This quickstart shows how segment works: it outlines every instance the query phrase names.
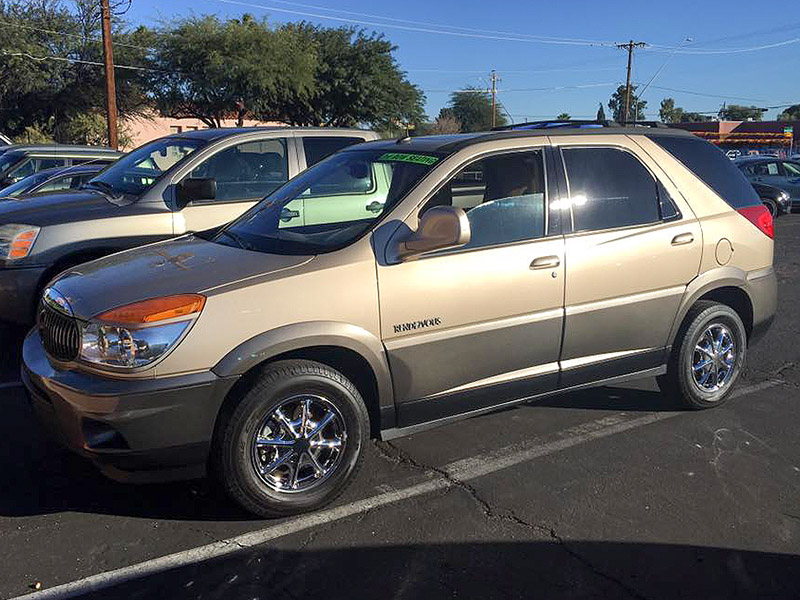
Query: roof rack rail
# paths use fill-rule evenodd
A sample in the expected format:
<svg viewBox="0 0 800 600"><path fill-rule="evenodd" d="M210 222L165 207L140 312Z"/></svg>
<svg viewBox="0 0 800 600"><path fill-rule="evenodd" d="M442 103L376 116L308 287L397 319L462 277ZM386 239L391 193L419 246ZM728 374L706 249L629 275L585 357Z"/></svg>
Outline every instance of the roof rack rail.
<svg viewBox="0 0 800 600"><path fill-rule="evenodd" d="M629 127L635 127L637 126L655 128L661 128L666 129L670 127L666 123L659 121L635 121L626 125Z"/></svg>
<svg viewBox="0 0 800 600"><path fill-rule="evenodd" d="M492 131L505 131L516 130L539 129L570 128L591 128L614 127L621 127L620 124L612 120L545 120L543 121L531 121L527 122L510 124L493 128Z"/></svg>
<svg viewBox="0 0 800 600"><path fill-rule="evenodd" d="M546 129L571 128L583 129L596 128L646 127L665 129L670 127L666 124L659 121L638 121L629 123L624 125L612 120L547 120L543 121L533 121L520 123L516 123L493 128L492 131L504 131Z"/></svg>

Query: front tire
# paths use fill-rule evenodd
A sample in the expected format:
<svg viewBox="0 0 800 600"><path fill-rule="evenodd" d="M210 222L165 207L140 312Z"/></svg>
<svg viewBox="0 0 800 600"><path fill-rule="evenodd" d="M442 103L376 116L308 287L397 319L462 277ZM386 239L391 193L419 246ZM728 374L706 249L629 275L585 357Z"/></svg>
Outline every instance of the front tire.
<svg viewBox="0 0 800 600"><path fill-rule="evenodd" d="M664 393L677 397L689 409L705 409L718 406L726 400L740 375L745 361L747 339L745 327L739 315L730 307L713 301L700 301L691 308L676 339L666 375L658 378L659 386Z"/></svg>
<svg viewBox="0 0 800 600"><path fill-rule="evenodd" d="M219 431L212 452L214 471L229 496L246 510L262 517L284 516L317 509L333 501L342 494L361 466L364 445L369 438L369 420L364 402L355 386L339 372L323 364L306 360L287 360L269 364L253 386L246 392Z"/></svg>

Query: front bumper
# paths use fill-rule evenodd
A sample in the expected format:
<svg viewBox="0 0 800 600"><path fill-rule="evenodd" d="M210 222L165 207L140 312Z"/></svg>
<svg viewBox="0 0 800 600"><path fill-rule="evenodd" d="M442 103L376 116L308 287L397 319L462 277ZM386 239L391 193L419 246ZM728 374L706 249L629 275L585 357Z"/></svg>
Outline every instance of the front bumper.
<svg viewBox="0 0 800 600"><path fill-rule="evenodd" d="M33 323L35 316L36 293L40 285L41 280L45 273L46 267L9 268L0 266L0 321L17 325L29 325Z"/></svg>
<svg viewBox="0 0 800 600"><path fill-rule="evenodd" d="M33 331L26 337L23 348L22 379L35 412L42 423L58 441L70 449L92 460L105 474L114 479L140 482L169 480L203 476L217 416L226 395L237 378L221 378L210 372L155 379L124 380L105 378L75 370L62 369L51 363L44 350L37 332Z"/></svg>

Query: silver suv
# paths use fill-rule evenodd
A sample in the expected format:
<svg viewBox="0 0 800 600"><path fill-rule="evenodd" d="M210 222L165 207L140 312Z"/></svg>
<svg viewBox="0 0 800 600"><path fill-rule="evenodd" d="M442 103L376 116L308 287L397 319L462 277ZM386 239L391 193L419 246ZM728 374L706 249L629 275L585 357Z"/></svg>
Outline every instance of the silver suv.
<svg viewBox="0 0 800 600"><path fill-rule="evenodd" d="M25 339L23 377L39 415L67 445L93 460L110 476L126 480L198 476L209 468L236 501L255 514L280 515L317 508L337 497L358 469L369 436L390 438L523 401L595 385L656 375L662 390L696 409L718 406L727 398L742 370L748 346L768 328L776 308L772 218L742 174L716 148L684 131L610 128L508 131L373 142L345 149L293 179L227 227L125 252L66 271L44 292L38 327Z"/></svg>
<svg viewBox="0 0 800 600"><path fill-rule="evenodd" d="M0 321L26 325L33 322L36 304L46 283L61 271L90 260L142 244L220 226L234 219L296 174L341 148L378 137L376 133L355 129L271 128L209 129L168 136L143 145L97 175L80 189L16 201L0 201Z"/></svg>

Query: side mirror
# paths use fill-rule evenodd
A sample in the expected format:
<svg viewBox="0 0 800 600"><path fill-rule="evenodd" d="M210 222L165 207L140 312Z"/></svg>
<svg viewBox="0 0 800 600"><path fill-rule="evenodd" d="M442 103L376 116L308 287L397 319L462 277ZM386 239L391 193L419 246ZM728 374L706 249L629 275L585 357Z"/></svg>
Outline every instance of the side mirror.
<svg viewBox="0 0 800 600"><path fill-rule="evenodd" d="M418 229L397 243L395 250L396 256L402 260L428 252L448 248L462 246L468 243L471 238L470 225L465 211L460 208L449 206L434 206L426 211L421 217Z"/></svg>
<svg viewBox="0 0 800 600"><path fill-rule="evenodd" d="M200 200L212 200L216 198L217 188L217 184L215 178L188 178L176 185L176 192L177 206L179 210L183 208L193 201Z"/></svg>

